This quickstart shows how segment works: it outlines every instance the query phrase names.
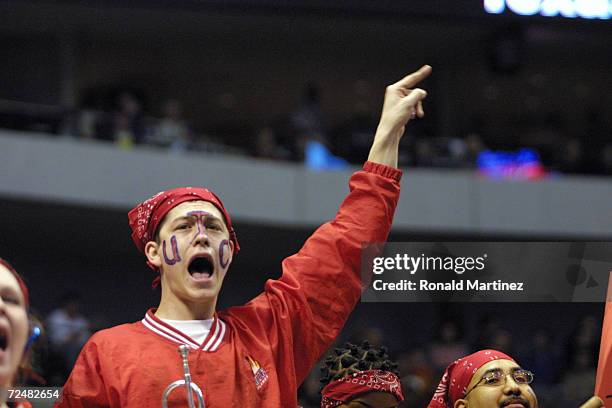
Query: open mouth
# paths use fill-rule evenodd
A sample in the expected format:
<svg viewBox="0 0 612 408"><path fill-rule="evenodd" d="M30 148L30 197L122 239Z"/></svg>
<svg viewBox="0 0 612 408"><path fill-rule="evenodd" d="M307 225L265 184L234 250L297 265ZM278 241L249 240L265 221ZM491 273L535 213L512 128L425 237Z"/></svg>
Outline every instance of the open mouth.
<svg viewBox="0 0 612 408"><path fill-rule="evenodd" d="M196 258L192 259L189 265L188 270L191 276L195 278L210 277L214 274L214 268L213 264L209 258L204 256L196 257Z"/></svg>
<svg viewBox="0 0 612 408"><path fill-rule="evenodd" d="M4 351L7 349L8 345L8 334L5 328L0 328L0 351Z"/></svg>

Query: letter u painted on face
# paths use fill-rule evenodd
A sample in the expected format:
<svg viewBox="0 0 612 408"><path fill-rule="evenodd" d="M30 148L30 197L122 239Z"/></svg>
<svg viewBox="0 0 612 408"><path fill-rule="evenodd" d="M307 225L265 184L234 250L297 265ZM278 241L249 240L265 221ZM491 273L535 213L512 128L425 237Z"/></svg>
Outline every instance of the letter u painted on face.
<svg viewBox="0 0 612 408"><path fill-rule="evenodd" d="M220 243L219 248L219 258L220 266L224 269L226 269L229 263L231 256L229 249L229 242L228 240L224 240ZM228 251L227 259L224 258L226 258L225 254L225 250L227 247Z"/></svg>
<svg viewBox="0 0 612 408"><path fill-rule="evenodd" d="M182 260L179 253L177 241L175 236L173 235L170 240L172 248L173 256L172 260L168 257L166 247L166 242L164 239L163 244L163 254L165 262L168 265L173 265Z"/></svg>

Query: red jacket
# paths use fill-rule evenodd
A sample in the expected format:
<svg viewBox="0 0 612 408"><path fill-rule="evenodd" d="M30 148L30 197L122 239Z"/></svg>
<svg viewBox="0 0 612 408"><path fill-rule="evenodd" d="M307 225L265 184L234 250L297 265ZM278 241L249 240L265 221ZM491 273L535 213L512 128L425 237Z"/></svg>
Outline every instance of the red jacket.
<svg viewBox="0 0 612 408"><path fill-rule="evenodd" d="M201 345L156 318L150 309L142 321L118 326L96 333L84 347L63 390L63 399L55 407L160 407L163 390L172 382L183 378L183 370L177 349L179 344L190 344L189 363L193 381L202 389L207 408L250 407L296 407L298 387L321 356L336 338L361 294L360 266L362 242L386 242L399 194L400 170L368 162L363 171L355 172L349 183L351 191L342 204L334 220L323 225L309 238L299 252L283 261L283 273L280 280L267 280L264 292L248 303L216 314L208 337ZM169 406L186 406L186 394L183 387L170 395Z"/></svg>

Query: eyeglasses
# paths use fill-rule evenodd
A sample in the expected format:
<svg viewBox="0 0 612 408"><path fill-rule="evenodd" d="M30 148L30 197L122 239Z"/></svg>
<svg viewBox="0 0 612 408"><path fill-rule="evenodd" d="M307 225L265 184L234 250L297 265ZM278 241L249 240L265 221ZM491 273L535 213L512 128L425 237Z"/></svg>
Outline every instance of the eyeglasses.
<svg viewBox="0 0 612 408"><path fill-rule="evenodd" d="M509 373L505 373L500 370L496 370L485 373L481 379L465 394L464 398L479 385L492 386L499 386L505 384L507 376L510 375L516 383L520 385L533 383L534 378L534 374L527 370L518 368L513 370Z"/></svg>

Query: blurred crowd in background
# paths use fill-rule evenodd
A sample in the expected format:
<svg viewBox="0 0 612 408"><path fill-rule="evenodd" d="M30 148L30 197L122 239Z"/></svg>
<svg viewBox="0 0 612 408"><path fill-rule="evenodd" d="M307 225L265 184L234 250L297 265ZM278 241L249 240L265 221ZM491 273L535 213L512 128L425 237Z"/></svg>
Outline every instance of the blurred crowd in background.
<svg viewBox="0 0 612 408"><path fill-rule="evenodd" d="M236 8L225 9L219 5L186 0L174 2L139 2L128 8L113 4L57 4L53 2L4 2L0 37L6 45L5 58L0 59L0 128L43 133L47 135L105 142L127 150L146 145L173 153L227 153L270 160L300 162L327 170L365 161L378 121L385 87L424 63L434 66L433 75L422 85L430 94L425 104L426 118L410 125L401 147L400 167L482 168L482 153L488 151L512 153L529 148L546 174L612 174L612 125L610 121L609 24L597 20L487 15L479 2L387 2L355 1L340 5L306 1L304 9L288 3L271 10L258 1L239 1Z"/></svg>
<svg viewBox="0 0 612 408"><path fill-rule="evenodd" d="M0 128L41 132L56 137L68 137L81 140L95 140L113 144L120 149L129 149L144 145L166 150L174 155L186 152L226 153L272 160L302 162L312 160L323 160L323 168L341 168L348 164L361 164L367 157L380 113L370 110L366 98L371 97L370 87L366 81L358 81L354 86L355 101L352 114L337 123L331 123L321 101L323 91L314 83L307 84L303 90L301 100L289 114L279 115L274 119L257 127L242 126L239 118L240 112L234 112L236 120L225 120L207 129L196 129L184 112L185 108L179 99L168 99L159 106L152 107L147 104L144 91L126 90L89 91L77 109L67 112L56 110L44 112L30 107L22 112L0 113ZM513 119L520 133L511 143L500 141L495 132L496 126L484 114L474 113L465 129L457 130L457 137L437 137L435 133L436 100L428 100L426 104L427 120L412 123L401 146L400 166L447 168L477 168L479 155L487 150L514 151L523 148L533 148L546 170L555 173L612 175L612 129L607 129L601 117L602 113L595 107L582 108L584 137L570 136L561 113L539 111L536 105L530 115ZM231 110L233 96L228 94L218 102Z"/></svg>

